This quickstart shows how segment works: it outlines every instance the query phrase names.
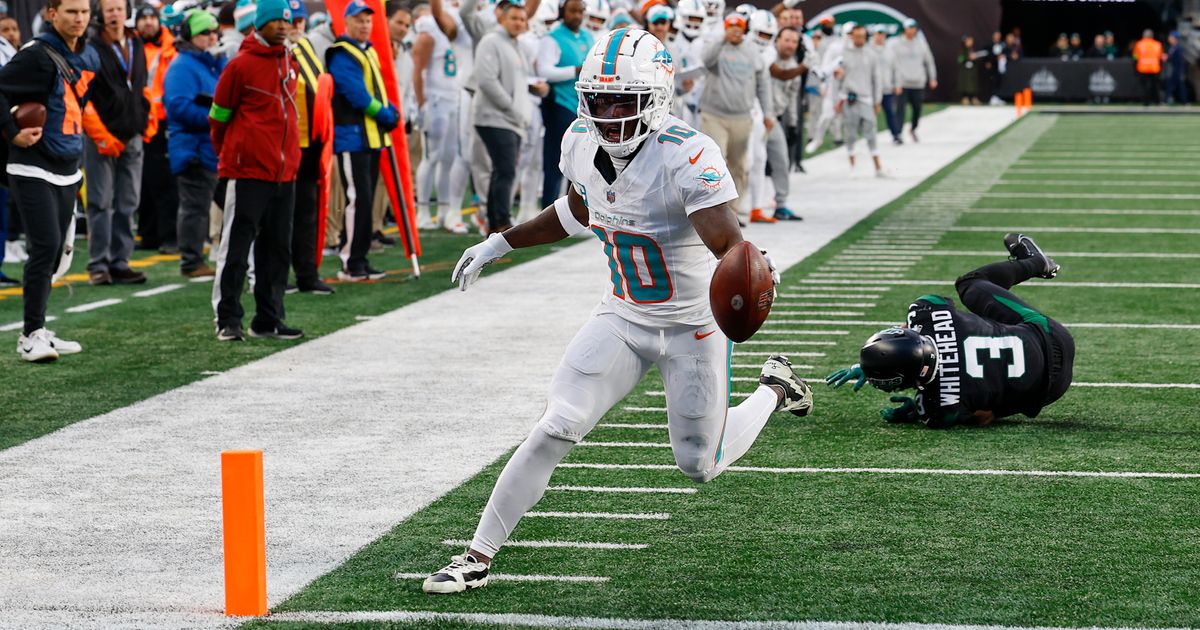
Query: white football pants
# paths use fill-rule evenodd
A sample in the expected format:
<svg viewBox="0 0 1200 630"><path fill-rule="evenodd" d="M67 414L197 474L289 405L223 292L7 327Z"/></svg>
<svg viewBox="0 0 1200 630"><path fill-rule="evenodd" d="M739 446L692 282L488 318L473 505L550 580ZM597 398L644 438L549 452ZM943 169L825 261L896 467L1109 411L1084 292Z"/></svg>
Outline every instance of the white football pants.
<svg viewBox="0 0 1200 630"><path fill-rule="evenodd" d="M748 451L779 402L776 392L760 384L753 394L736 407L728 407L730 380L730 342L714 324L657 328L633 323L611 312L594 315L571 341L552 380L547 409L531 433L506 464L487 503L470 548L493 557L510 536L521 517L541 499L555 466L596 424L601 417L635 387L652 366L657 366L662 375L666 398L669 439L678 469L698 484L712 480Z"/></svg>
<svg viewBox="0 0 1200 630"><path fill-rule="evenodd" d="M540 201L543 178L543 144L544 126L540 107L536 102L532 107L530 122L526 129L526 133L519 150L517 173L516 177L520 187L519 202L519 211L514 221L514 225L526 222L541 212Z"/></svg>
<svg viewBox="0 0 1200 630"><path fill-rule="evenodd" d="M451 96L430 94L425 106L423 119L424 133L424 153L417 170L416 199L421 223L428 215L435 182L438 201L438 217L442 216L456 198L460 208L465 186L466 166L459 151L459 136L458 132L460 104L458 94ZM460 175L460 181L454 182L456 170Z"/></svg>

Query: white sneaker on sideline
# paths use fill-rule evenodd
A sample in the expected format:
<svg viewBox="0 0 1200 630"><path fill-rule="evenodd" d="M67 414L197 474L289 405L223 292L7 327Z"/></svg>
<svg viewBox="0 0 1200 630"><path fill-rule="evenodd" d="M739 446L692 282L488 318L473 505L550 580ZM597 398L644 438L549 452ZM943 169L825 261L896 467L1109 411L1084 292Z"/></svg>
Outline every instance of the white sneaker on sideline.
<svg viewBox="0 0 1200 630"><path fill-rule="evenodd" d="M78 342L60 339L53 330L44 329L49 338L51 344L60 356L80 353L83 347Z"/></svg>
<svg viewBox="0 0 1200 630"><path fill-rule="evenodd" d="M44 327L33 332L27 336L23 334L18 337L17 352L23 361L32 362L47 362L57 360L59 355L51 341L50 336Z"/></svg>
<svg viewBox="0 0 1200 630"><path fill-rule="evenodd" d="M451 563L437 572L430 575L424 582L422 588L425 593L434 594L447 594L463 592L467 590L486 586L490 568L488 564L477 561L473 555L465 554L453 556Z"/></svg>
<svg viewBox="0 0 1200 630"><path fill-rule="evenodd" d="M28 256L23 241L15 240L13 241L8 241L4 244L5 250L5 255L4 259L10 262L22 263L28 261Z"/></svg>

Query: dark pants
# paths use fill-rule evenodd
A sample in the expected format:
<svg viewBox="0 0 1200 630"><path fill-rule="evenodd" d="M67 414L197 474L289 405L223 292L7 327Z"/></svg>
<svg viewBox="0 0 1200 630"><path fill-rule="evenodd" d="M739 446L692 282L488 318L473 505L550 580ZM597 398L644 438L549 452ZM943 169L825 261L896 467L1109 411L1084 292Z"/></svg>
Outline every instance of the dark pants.
<svg viewBox="0 0 1200 630"><path fill-rule="evenodd" d="M9 175L11 190L23 222L29 257L24 270L24 335L44 327L46 310L51 287L51 278L60 261L67 229L74 210L79 183L68 186L57 186L39 179Z"/></svg>
<svg viewBox="0 0 1200 630"><path fill-rule="evenodd" d="M372 224L372 216L375 187L380 173L380 150L369 150L360 152L344 152L338 154L341 176L346 195L345 230L346 245L342 248L341 257L345 271L352 272L365 270L368 266L367 256L373 235Z"/></svg>
<svg viewBox="0 0 1200 630"><path fill-rule="evenodd" d="M253 244L255 259L255 275L254 292L256 311L251 327L259 330L268 329L283 322L283 299L288 272L295 190L293 182L278 183L259 180L228 180L224 219L213 298L218 328L241 323L244 313L240 300L248 268L248 255Z"/></svg>
<svg viewBox="0 0 1200 630"><path fill-rule="evenodd" d="M177 222L176 215L180 202L175 176L171 173L169 159L167 153L167 135L165 125L149 144L144 145L144 157L141 180L141 192L138 209L137 233L141 238L140 247L154 249L164 245L171 246L177 243Z"/></svg>
<svg viewBox="0 0 1200 630"><path fill-rule="evenodd" d="M924 97L924 88L915 89L903 88L901 94L895 99L895 109L897 120L897 133L903 126L905 119L905 109L906 103L912 106L912 117L911 130L915 132L918 127L922 109Z"/></svg>
<svg viewBox="0 0 1200 630"><path fill-rule="evenodd" d="M542 208L550 205L558 198L563 176L559 169L559 163L561 155L561 140L577 116L576 112L558 105L552 97L543 100L542 112L545 131L543 151L543 164L544 176L542 198Z"/></svg>
<svg viewBox="0 0 1200 630"><path fill-rule="evenodd" d="M1181 69L1175 69L1167 81L1167 96L1170 101L1177 104L1184 105L1188 105L1188 94L1184 71Z"/></svg>
<svg viewBox="0 0 1200 630"><path fill-rule="evenodd" d="M899 139L901 135L903 123L896 110L896 95L893 93L886 93L882 96L881 107L884 113L888 128L894 139Z"/></svg>
<svg viewBox="0 0 1200 630"><path fill-rule="evenodd" d="M1144 105L1156 105L1160 103L1159 86L1159 74L1139 73L1139 81L1141 85L1143 93L1143 101Z"/></svg>
<svg viewBox="0 0 1200 630"><path fill-rule="evenodd" d="M1041 262L1029 259L988 264L962 276L956 281L956 289L964 305L973 313L987 319L1009 325L1019 325L1028 321L1028 313L1018 312L996 298L1000 298L1019 305L1028 311L1040 312L1009 290L1013 286L1034 277L1040 269ZM1046 317L1050 331L1045 334L1048 381L1045 395L1040 402L1040 406L1045 406L1059 399L1067 391L1073 377L1073 361L1075 350L1073 337L1063 325L1051 318Z"/></svg>
<svg viewBox="0 0 1200 630"><path fill-rule="evenodd" d="M292 264L298 287L309 288L319 280L319 273L316 264L316 250L319 212L318 201L318 184L322 146L317 142L302 150L300 170L297 175L296 185L291 248Z"/></svg>
<svg viewBox="0 0 1200 630"><path fill-rule="evenodd" d="M511 211L516 173L516 167L521 141L520 136L511 130L494 127L475 126L492 162L487 199L487 208L489 231L511 226Z"/></svg>
<svg viewBox="0 0 1200 630"><path fill-rule="evenodd" d="M210 208L218 181L218 175L198 164L192 164L186 170L179 174L177 182L180 204L177 216L177 235L181 258L181 271L187 273L204 266L203 248L209 233L209 222Z"/></svg>
<svg viewBox="0 0 1200 630"><path fill-rule="evenodd" d="M7 243L9 216L8 209L9 189L0 183L0 264L3 263L5 256L5 247ZM3 277L3 272L0 270L0 277Z"/></svg>

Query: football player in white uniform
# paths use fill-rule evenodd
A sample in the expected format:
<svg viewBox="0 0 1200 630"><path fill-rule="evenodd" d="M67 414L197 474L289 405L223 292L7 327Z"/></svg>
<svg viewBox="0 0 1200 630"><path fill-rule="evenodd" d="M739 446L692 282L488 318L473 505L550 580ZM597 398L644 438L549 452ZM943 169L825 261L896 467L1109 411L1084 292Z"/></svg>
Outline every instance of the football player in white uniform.
<svg viewBox="0 0 1200 630"><path fill-rule="evenodd" d="M676 19L680 34L674 43L672 49L676 70L675 74L677 102L675 109L676 114L694 128L700 128L700 112L699 103L704 85L704 78L707 72L702 59L701 54L705 41L703 36L709 22L706 4L703 0L680 0L676 10Z"/></svg>
<svg viewBox="0 0 1200 630"><path fill-rule="evenodd" d="M474 43L459 14L459 0L431 0L431 15L436 25L448 40L456 61L459 90L459 106L455 123L457 127L457 151L460 158L451 172L446 206L439 201L439 211L445 208L449 211L439 214L439 222L444 229L457 234L467 234L467 229L462 220L461 207L468 179L474 171L470 169L476 142L476 133L471 123L472 95L465 89L473 71ZM475 180L475 193L486 198L486 181L482 184Z"/></svg>
<svg viewBox="0 0 1200 630"><path fill-rule="evenodd" d="M460 206L468 168L459 152L458 123L460 104L459 63L450 41L440 29L431 15L424 15L415 22L416 39L414 45L414 90L418 103L418 126L422 129L424 152L417 171L416 196L418 215L418 227L422 229L435 229L438 225L432 221L430 203L435 184L438 201L437 215L441 218L448 216L451 200L457 198Z"/></svg>
<svg viewBox="0 0 1200 630"><path fill-rule="evenodd" d="M593 32L598 41L609 29L608 23L613 14L611 3L607 0L584 0L585 12L585 18L583 26Z"/></svg>
<svg viewBox="0 0 1200 630"><path fill-rule="evenodd" d="M602 415L632 390L653 365L661 372L666 393L669 438L678 468L696 483L716 477L750 448L772 412L783 410L805 416L812 408L812 392L783 356L773 355L765 362L757 389L742 403L730 408L729 354L732 346L714 322L708 299L709 283L719 257L744 239L728 202L738 197L716 143L670 114L675 66L663 45L646 31L620 28L596 43L585 58L577 85L580 117L562 139L561 169L570 183L567 193L535 218L465 250L451 277L465 290L486 266L516 248L548 244L589 229L601 242L611 283L591 318L570 343L552 381L546 411L500 475L468 550L426 579L422 588L429 593L454 593L486 585L492 560L522 517L540 499L558 462L593 428Z"/></svg>
<svg viewBox="0 0 1200 630"><path fill-rule="evenodd" d="M751 209L750 217L752 222L775 223L774 211L767 209L768 194L766 174L769 135L778 134L778 139L783 140L782 131L779 124L773 124L769 131L765 124L761 106L756 100L751 111L752 127L746 162L749 166L747 176L748 190L746 196L749 200ZM748 21L749 31L747 36L759 49L767 68L776 61L774 41L778 31L778 20L769 10L754 10ZM773 82L768 82L769 86L773 90ZM743 5L738 7L739 11L743 9Z"/></svg>

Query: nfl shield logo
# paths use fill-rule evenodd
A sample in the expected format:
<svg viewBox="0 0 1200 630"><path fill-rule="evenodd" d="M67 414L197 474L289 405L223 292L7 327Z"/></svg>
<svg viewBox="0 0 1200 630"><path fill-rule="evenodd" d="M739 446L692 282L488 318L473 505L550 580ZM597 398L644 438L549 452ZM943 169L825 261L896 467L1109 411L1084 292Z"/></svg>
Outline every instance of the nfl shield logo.
<svg viewBox="0 0 1200 630"><path fill-rule="evenodd" d="M616 195L614 191L608 190L610 191L606 191L606 198L609 204L614 203L616 199Z"/></svg>

